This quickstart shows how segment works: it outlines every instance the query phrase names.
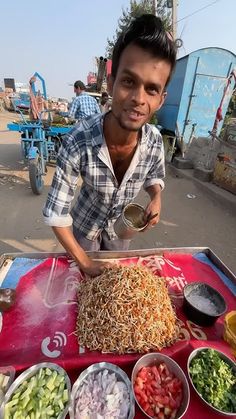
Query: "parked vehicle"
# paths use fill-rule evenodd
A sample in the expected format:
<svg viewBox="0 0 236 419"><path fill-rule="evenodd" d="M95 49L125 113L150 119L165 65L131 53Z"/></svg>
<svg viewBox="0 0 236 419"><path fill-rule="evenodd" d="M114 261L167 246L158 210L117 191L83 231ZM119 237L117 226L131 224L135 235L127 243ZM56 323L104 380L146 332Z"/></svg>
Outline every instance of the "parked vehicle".
<svg viewBox="0 0 236 419"><path fill-rule="evenodd" d="M179 142L178 144L181 149L181 140L183 147L190 144L193 137L208 137L208 131L215 130L217 135L219 135L234 87L235 81L236 55L229 51L221 48L210 47L197 50L177 60L176 68L170 83L167 87L167 96L164 105L157 113L158 123L162 128L163 134L167 134L170 142L172 136L172 154L174 151L176 137Z"/></svg>
<svg viewBox="0 0 236 419"><path fill-rule="evenodd" d="M16 111L21 115L21 121L8 124L8 129L12 131L17 131L21 133L21 147L23 158L27 161L29 170L29 178L32 191L37 195L41 194L44 186L43 177L47 171L46 167L48 163L56 160L62 139L62 135L69 131L72 127L69 125L53 125L50 115L51 110L43 109L42 111L38 111L36 102L34 102L36 95L35 83L36 79L40 79L43 87L43 93L39 100L47 100L45 83L43 78L36 72L31 80L31 105L30 109L32 114L38 116L33 119L27 119L20 108L16 106ZM43 119L45 114L49 114L47 120Z"/></svg>

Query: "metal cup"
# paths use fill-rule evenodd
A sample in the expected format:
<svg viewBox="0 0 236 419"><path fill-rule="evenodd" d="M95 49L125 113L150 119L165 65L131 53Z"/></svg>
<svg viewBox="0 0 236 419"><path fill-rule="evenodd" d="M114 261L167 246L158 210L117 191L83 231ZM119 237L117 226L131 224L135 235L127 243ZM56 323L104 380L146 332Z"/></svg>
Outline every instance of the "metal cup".
<svg viewBox="0 0 236 419"><path fill-rule="evenodd" d="M143 207L138 204L132 203L125 206L121 214L115 222L114 226L114 230L119 239L130 239L138 232L144 230L148 223L144 221L144 215L145 211Z"/></svg>

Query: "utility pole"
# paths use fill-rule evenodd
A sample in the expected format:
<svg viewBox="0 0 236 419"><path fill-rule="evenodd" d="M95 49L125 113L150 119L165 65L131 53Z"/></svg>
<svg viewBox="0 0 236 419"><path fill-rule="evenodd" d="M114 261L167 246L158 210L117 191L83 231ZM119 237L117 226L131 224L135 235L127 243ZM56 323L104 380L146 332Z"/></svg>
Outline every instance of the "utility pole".
<svg viewBox="0 0 236 419"><path fill-rule="evenodd" d="M153 7L152 5L153 9L153 13L156 17L157 15L157 4L156 0L153 0Z"/></svg>
<svg viewBox="0 0 236 419"><path fill-rule="evenodd" d="M177 0L167 0L166 3L166 7L172 9L172 14L171 12L172 20L172 34L175 41L177 37Z"/></svg>
<svg viewBox="0 0 236 419"><path fill-rule="evenodd" d="M172 0L172 29L173 39L176 40L177 38L177 0Z"/></svg>

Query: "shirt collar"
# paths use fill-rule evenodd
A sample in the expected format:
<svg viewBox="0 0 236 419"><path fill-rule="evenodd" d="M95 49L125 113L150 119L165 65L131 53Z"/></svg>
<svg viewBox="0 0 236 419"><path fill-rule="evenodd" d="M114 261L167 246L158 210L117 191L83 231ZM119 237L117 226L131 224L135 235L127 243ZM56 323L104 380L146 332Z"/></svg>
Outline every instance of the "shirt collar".
<svg viewBox="0 0 236 419"><path fill-rule="evenodd" d="M95 123L93 124L92 145L96 148L97 146L99 149L104 142L105 141L104 136L103 125L104 127L104 118L106 114L111 111L108 111L108 112L100 114L96 117ZM145 124L141 129L140 147L141 155L149 148L153 146L153 131L150 125L149 124Z"/></svg>

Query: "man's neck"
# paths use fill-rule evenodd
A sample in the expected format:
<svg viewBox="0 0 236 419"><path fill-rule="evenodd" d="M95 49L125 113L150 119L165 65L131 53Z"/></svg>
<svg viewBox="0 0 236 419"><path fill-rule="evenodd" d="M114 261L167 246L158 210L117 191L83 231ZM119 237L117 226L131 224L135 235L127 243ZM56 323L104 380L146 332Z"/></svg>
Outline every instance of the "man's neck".
<svg viewBox="0 0 236 419"><path fill-rule="evenodd" d="M107 145L110 146L115 145L120 146L124 145L127 146L135 144L136 145L139 138L140 138L141 132L142 131L129 131L124 129L120 127L116 120L111 113L110 111L105 117L104 120L104 134L106 141Z"/></svg>

